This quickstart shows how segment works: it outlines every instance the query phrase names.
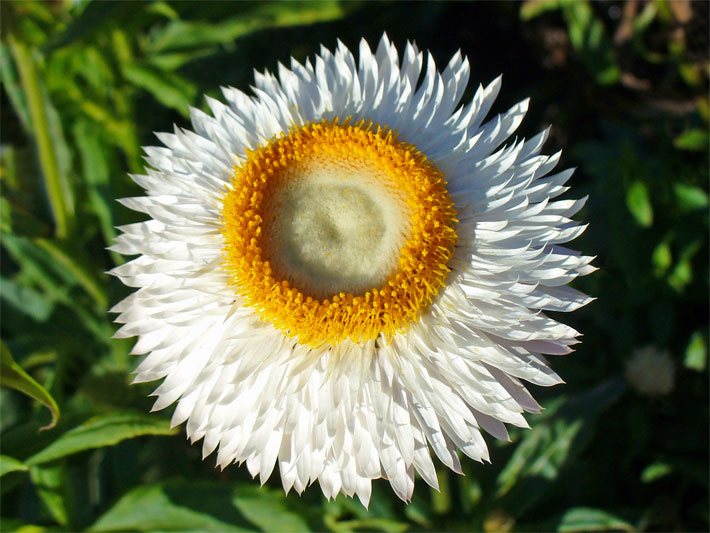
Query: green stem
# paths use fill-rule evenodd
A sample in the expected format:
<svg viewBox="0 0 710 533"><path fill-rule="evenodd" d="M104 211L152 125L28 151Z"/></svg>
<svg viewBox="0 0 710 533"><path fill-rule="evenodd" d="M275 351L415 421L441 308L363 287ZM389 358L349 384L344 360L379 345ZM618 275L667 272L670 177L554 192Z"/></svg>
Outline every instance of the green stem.
<svg viewBox="0 0 710 533"><path fill-rule="evenodd" d="M39 247L43 249L59 264L73 274L79 283L84 289L94 300L99 309L105 310L108 305L108 298L102 286L93 276L88 270L88 266L82 265L77 258L72 257L53 242L46 239L36 239L35 242Z"/></svg>
<svg viewBox="0 0 710 533"><path fill-rule="evenodd" d="M22 43L14 39L11 34L8 40L19 71L22 88L26 98L33 130L39 153L40 162L50 206L56 227L56 236L62 238L67 236L71 211L71 207L63 193L63 180L50 134L47 115L35 62L29 49Z"/></svg>

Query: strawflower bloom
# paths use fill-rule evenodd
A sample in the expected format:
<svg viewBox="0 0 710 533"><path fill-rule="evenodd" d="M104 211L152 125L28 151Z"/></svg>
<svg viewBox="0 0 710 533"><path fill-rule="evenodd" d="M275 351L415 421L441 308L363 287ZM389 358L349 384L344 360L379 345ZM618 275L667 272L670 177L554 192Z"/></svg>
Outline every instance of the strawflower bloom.
<svg viewBox="0 0 710 533"><path fill-rule="evenodd" d="M227 104L207 98L211 114L192 109L192 128L157 135L165 147L145 147L150 170L132 178L147 191L145 196L120 202L151 217L145 222L124 226L112 250L139 256L112 271L127 285L138 289L113 309L122 324L117 337L139 336L133 353L148 354L136 370L136 382L164 379L156 391L155 410L177 403L171 423L185 423L191 441L203 440L204 457L217 450L217 465L245 464L264 483L278 463L284 489L300 492L317 480L328 498L342 492L368 503L373 479L386 478L401 499L410 501L416 472L431 486L438 487L431 451L452 470L460 472L458 450L479 462L490 459L482 431L506 440L506 424L527 427L522 411L537 412L540 408L520 380L548 387L561 381L542 354L568 354L579 333L545 315L543 311L572 311L590 299L565 284L592 271L591 259L562 246L585 229L571 219L585 200L551 200L565 191L572 169L549 175L560 157L539 155L548 132L504 144L523 120L528 100L486 121L500 87L500 78L477 90L471 102L459 105L469 78L469 61L457 52L441 73L430 56L408 43L401 57L385 34L375 52L362 40L357 59L341 42L334 53L323 47L315 60L278 67L278 75L256 73L252 97L234 88L222 89Z"/></svg>
<svg viewBox="0 0 710 533"><path fill-rule="evenodd" d="M634 351L631 357L626 361L625 370L625 377L634 390L641 395L650 397L670 395L674 387L675 375L675 368L672 360L668 352L652 346L648 346Z"/></svg>

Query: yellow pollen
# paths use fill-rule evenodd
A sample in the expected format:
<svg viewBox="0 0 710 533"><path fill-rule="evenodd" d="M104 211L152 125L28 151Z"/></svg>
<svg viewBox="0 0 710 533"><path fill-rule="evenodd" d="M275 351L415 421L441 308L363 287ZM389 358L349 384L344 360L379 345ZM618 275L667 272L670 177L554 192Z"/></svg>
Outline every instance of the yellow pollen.
<svg viewBox="0 0 710 533"><path fill-rule="evenodd" d="M415 147L397 139L395 131L362 122L355 124L336 120L299 126L246 154L245 160L234 168L234 177L224 197L222 232L225 240L225 267L241 300L256 311L260 318L306 345L335 344L347 339L360 343L383 336L388 340L417 320L445 284L457 236L455 229L456 215L443 174ZM368 256L367 242L385 243L362 264L343 255ZM290 243L296 241L300 247L294 252Z"/></svg>

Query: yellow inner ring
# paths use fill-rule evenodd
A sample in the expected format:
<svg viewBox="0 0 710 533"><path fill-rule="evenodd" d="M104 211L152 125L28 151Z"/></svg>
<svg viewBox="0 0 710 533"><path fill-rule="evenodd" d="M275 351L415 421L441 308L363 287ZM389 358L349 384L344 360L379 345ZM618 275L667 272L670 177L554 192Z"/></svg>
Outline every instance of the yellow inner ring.
<svg viewBox="0 0 710 533"><path fill-rule="evenodd" d="M234 178L224 198L222 231L225 241L225 268L244 303L256 310L260 318L307 345L335 344L348 338L359 343L375 339L382 333L387 339L404 330L427 308L445 283L457 238L455 230L456 214L442 173L413 146L397 140L392 130L362 122L355 124L333 120L297 127L256 150L248 151L245 161L234 169ZM291 170L314 160L347 161L376 169L386 182L385 189L397 195L408 215L409 232L393 271L382 284L356 293L344 292L328 295L311 294L285 279L287 273L277 272L269 255L270 201L292 174Z"/></svg>

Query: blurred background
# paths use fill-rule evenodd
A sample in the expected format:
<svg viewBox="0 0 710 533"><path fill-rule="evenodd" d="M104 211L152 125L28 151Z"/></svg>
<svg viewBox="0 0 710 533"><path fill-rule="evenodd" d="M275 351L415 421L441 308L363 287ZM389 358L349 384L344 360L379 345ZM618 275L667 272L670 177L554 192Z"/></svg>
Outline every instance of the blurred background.
<svg viewBox="0 0 710 533"><path fill-rule="evenodd" d="M462 3L342 2L79 2L1 2L0 197L2 338L0 526L1 531L310 530L353 531L461 530L488 531L708 531L708 512L708 1L546 1ZM577 353L551 361L567 384L550 389L531 388L546 410L528 417L532 430L511 430L512 442L489 441L492 466L463 460L464 477L439 469L441 493L419 480L410 506L398 501L385 481L376 481L369 510L344 497L328 502L314 485L301 497L283 494L277 474L263 488L242 468L214 469L214 459L201 460L201 447L186 443L183 428L169 429L169 412L150 414L152 385L128 386L138 358L128 355L133 341L111 340L114 326L107 310L129 292L105 272L125 259L106 250L119 226L140 218L114 200L142 193L127 175L143 171L141 146L158 144L153 132L189 126L188 106L206 108L203 94L219 97L219 86L232 85L248 91L254 72L314 56L321 44L333 49L338 37L354 51L363 36L375 47L384 30L401 50L408 38L431 52L442 67L459 48L471 60L473 89L503 73L503 87L493 112L501 112L529 95L532 106L519 134L528 137L552 124L546 154L563 150L561 167L577 166L567 198L591 197L579 218L591 224L574 247L597 257L599 271L574 285L599 299L575 314L560 318L585 334Z"/></svg>

